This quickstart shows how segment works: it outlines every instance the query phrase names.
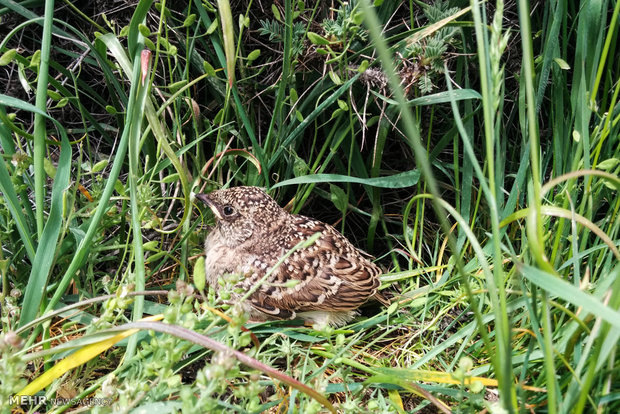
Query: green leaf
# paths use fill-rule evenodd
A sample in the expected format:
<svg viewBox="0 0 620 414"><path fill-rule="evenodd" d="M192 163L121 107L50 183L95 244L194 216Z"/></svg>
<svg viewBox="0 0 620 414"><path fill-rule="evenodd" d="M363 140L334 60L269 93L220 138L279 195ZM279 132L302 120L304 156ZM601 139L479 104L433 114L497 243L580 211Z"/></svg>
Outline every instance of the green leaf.
<svg viewBox="0 0 620 414"><path fill-rule="evenodd" d="M335 85L341 85L342 83L342 81L338 74L337 74L332 70L331 69L328 73L330 78Z"/></svg>
<svg viewBox="0 0 620 414"><path fill-rule="evenodd" d="M214 20L208 28L206 32L207 35L210 35L217 29L218 25L218 19Z"/></svg>
<svg viewBox="0 0 620 414"><path fill-rule="evenodd" d="M295 89L294 88L290 88L289 92L290 98L290 103L293 105L297 102L299 98L297 93Z"/></svg>
<svg viewBox="0 0 620 414"><path fill-rule="evenodd" d="M216 77L216 72L214 68L207 60L203 61L203 67L205 71L209 76Z"/></svg>
<svg viewBox="0 0 620 414"><path fill-rule="evenodd" d="M182 26L184 27L188 27L192 25L196 20L197 18L196 14L189 14L184 21Z"/></svg>
<svg viewBox="0 0 620 414"><path fill-rule="evenodd" d="M151 8L151 2L143 1L139 1L135 7L129 26L127 42L127 49L124 49L124 52L128 52L131 56L135 55L139 45L140 24L145 21L147 15ZM157 4L161 7L161 3ZM110 27L114 27L111 24Z"/></svg>
<svg viewBox="0 0 620 414"><path fill-rule="evenodd" d="M250 152L244 149L229 149L217 155L217 156L222 158L228 156L240 156L248 161L255 166L260 173L261 169L261 165L257 158ZM223 110L222 110L217 114L221 114Z"/></svg>
<svg viewBox="0 0 620 414"><path fill-rule="evenodd" d="M118 37L121 38L127 37L129 33L129 26L127 25L128 26L123 26L120 31ZM95 34L102 35L101 33L97 33Z"/></svg>
<svg viewBox="0 0 620 414"><path fill-rule="evenodd" d="M369 66L369 61L367 60L363 60L359 66L357 70L360 73L364 73L362 72L366 71Z"/></svg>
<svg viewBox="0 0 620 414"><path fill-rule="evenodd" d="M213 118L213 124L219 124L224 115L224 108L221 108L218 112Z"/></svg>
<svg viewBox="0 0 620 414"><path fill-rule="evenodd" d="M282 22L282 19L279 11L275 3L272 3L271 8L273 14L276 20Z"/></svg>
<svg viewBox="0 0 620 414"><path fill-rule="evenodd" d="M397 311L399 303L397 302L399 301L396 301L390 305L387 310L387 314L390 315L394 314Z"/></svg>
<svg viewBox="0 0 620 414"><path fill-rule="evenodd" d="M344 190L337 186L330 183L330 198L338 210L345 213L348 207L348 197Z"/></svg>
<svg viewBox="0 0 620 414"><path fill-rule="evenodd" d="M363 12L359 11L357 12L356 12L351 16L351 20L354 24L358 26L362 24L364 15Z"/></svg>
<svg viewBox="0 0 620 414"><path fill-rule="evenodd" d="M55 106L55 108L62 108L66 106L68 104L69 100L67 97L62 97Z"/></svg>
<svg viewBox="0 0 620 414"><path fill-rule="evenodd" d="M309 169L306 162L296 154L293 154L295 158L294 162L293 163L293 172L296 178L297 177L302 176L307 173Z"/></svg>
<svg viewBox="0 0 620 414"><path fill-rule="evenodd" d="M62 97L62 95L55 91L51 90L47 90L47 94L52 100L59 101Z"/></svg>
<svg viewBox="0 0 620 414"><path fill-rule="evenodd" d="M146 251L153 251L158 252L160 251L158 247L159 243L157 240L153 240L143 243L143 249Z"/></svg>
<svg viewBox="0 0 620 414"><path fill-rule="evenodd" d="M151 31L150 30L147 26L143 24L139 24L138 27L138 28L140 32L144 37L148 37L151 35Z"/></svg>
<svg viewBox="0 0 620 414"><path fill-rule="evenodd" d="M146 38L145 40L144 38L144 43L147 48L153 51L157 50L157 49L154 43L150 39Z"/></svg>
<svg viewBox="0 0 620 414"><path fill-rule="evenodd" d="M68 181L68 172L71 168L71 148L64 128L55 119L50 117L46 112L33 105L10 96L0 94L0 106L6 106L18 108L22 110L40 114L53 122L56 126L61 136L61 150L57 174L60 173L60 177L56 177L52 188L51 209L35 254L32 240L21 207L3 159L0 163L0 187L9 209L16 223L18 231L26 249L27 254L33 262L32 272L29 281L23 304L20 325L29 322L36 315L47 277L54 251L51 252L49 266L46 258L40 258L41 243L48 243L53 239L55 244L58 237L59 227L57 216L62 213L63 194L69 186ZM49 255L49 243L43 247ZM41 285L42 278L45 279Z"/></svg>
<svg viewBox="0 0 620 414"><path fill-rule="evenodd" d="M110 160L104 159L93 165L91 172L93 173L97 173L101 171L106 168Z"/></svg>
<svg viewBox="0 0 620 414"><path fill-rule="evenodd" d="M160 181L167 184L179 181L180 177L178 173L175 173L167 175Z"/></svg>
<svg viewBox="0 0 620 414"><path fill-rule="evenodd" d="M558 57L557 56L554 60L562 70L570 70L570 65L564 60Z"/></svg>
<svg viewBox="0 0 620 414"><path fill-rule="evenodd" d="M344 111L340 108L334 110L331 115L330 120L332 120L339 116Z"/></svg>
<svg viewBox="0 0 620 414"><path fill-rule="evenodd" d="M260 56L261 52L260 49L254 49L249 55L248 53L247 60L250 62L254 61L256 59Z"/></svg>
<svg viewBox="0 0 620 414"><path fill-rule="evenodd" d="M353 177L344 175L334 174L322 174L308 175L294 178L280 182L270 188L273 189L287 185L291 185L326 182L330 183L341 182L354 183L382 188L404 188L416 185L420 176L419 170L411 170L405 172L386 177L364 178Z"/></svg>
<svg viewBox="0 0 620 414"><path fill-rule="evenodd" d="M10 49L0 56L0 66L4 66L10 64L14 59L17 54L17 50L15 49Z"/></svg>
<svg viewBox="0 0 620 414"><path fill-rule="evenodd" d="M320 35L316 33L308 31L307 34L308 39L314 44L317 45L329 45L330 43L327 39Z"/></svg>
<svg viewBox="0 0 620 414"><path fill-rule="evenodd" d="M44 161L44 169L46 173L49 177L53 179L55 177L56 173L56 169L52 163L49 159L50 158L44 158L43 163Z"/></svg>
<svg viewBox="0 0 620 414"><path fill-rule="evenodd" d="M114 190L121 196L125 196L126 192L126 188L124 184L119 180L116 180L114 186Z"/></svg>
<svg viewBox="0 0 620 414"><path fill-rule="evenodd" d="M602 170L609 171L615 169L618 164L619 162L620 164L620 159L616 158L609 158L597 164L597 168Z"/></svg>
<svg viewBox="0 0 620 414"><path fill-rule="evenodd" d="M29 66L30 68L34 68L35 69L39 67L41 59L41 52L40 50L36 50L33 54L30 59Z"/></svg>
<svg viewBox="0 0 620 414"><path fill-rule="evenodd" d="M171 84L168 85L169 90L174 93L176 92L183 87L188 83L188 81L184 79L185 80L180 80Z"/></svg>
<svg viewBox="0 0 620 414"><path fill-rule="evenodd" d="M199 291L203 291L206 285L205 262L205 257L201 255L196 261L194 265L193 279L194 285Z"/></svg>

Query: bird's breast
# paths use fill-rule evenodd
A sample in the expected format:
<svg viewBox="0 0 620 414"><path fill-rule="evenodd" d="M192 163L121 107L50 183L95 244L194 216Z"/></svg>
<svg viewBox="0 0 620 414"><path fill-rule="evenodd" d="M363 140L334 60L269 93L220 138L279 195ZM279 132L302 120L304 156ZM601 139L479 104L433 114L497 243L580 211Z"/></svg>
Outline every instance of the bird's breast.
<svg viewBox="0 0 620 414"><path fill-rule="evenodd" d="M256 256L247 250L246 246L243 244L233 247L223 242L223 239L217 228L207 236L205 244L205 271L207 283L215 289L219 288L218 279L225 274L241 274L247 277L256 271L255 266Z"/></svg>

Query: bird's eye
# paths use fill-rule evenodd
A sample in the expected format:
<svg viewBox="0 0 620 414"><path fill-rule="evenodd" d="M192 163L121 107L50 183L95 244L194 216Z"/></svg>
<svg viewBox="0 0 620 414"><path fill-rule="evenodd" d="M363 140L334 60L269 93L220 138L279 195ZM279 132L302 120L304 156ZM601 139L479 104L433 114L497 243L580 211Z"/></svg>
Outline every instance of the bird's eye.
<svg viewBox="0 0 620 414"><path fill-rule="evenodd" d="M227 205L223 207L223 212L225 216L232 216L236 211L232 206L228 205Z"/></svg>

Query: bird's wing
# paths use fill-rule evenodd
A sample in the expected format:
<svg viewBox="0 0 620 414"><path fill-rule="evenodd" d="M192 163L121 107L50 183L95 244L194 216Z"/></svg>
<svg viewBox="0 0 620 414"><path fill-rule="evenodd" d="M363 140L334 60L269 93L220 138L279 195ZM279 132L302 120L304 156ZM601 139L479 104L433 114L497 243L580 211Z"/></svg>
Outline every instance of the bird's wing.
<svg viewBox="0 0 620 414"><path fill-rule="evenodd" d="M287 240L284 253L301 241L307 239L317 232L322 232L321 236L312 246L295 251L278 267L273 272L271 276L250 298L252 305L259 310L278 318L293 318L296 312L315 311L344 311L356 309L375 294L380 283L378 277L381 272L377 266L368 260L345 238L332 227L321 222L297 215L296 231L283 238L281 234L278 240Z"/></svg>

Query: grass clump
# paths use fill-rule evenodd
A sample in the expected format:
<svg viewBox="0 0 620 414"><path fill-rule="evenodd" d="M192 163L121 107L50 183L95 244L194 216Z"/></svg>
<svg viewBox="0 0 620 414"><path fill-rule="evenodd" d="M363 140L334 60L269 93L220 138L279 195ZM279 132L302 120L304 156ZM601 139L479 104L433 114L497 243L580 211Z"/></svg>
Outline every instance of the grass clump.
<svg viewBox="0 0 620 414"><path fill-rule="evenodd" d="M60 412L83 406L102 412L134 409L223 412L473 412L615 412L619 409L617 347L620 329L619 202L620 177L617 38L618 2L480 2L442 1L308 3L220 1L173 3L144 1L118 8L105 0L82 6L0 2L3 36L0 42L0 217L1 337L0 404L5 413L16 407L15 394L33 396L22 410ZM266 188L284 207L335 225L357 246L370 252L384 269L382 289L393 294L391 307L367 306L361 316L345 327L313 329L287 321L248 323L244 314L204 286L200 257L211 217L193 195L227 185L258 185Z"/></svg>

